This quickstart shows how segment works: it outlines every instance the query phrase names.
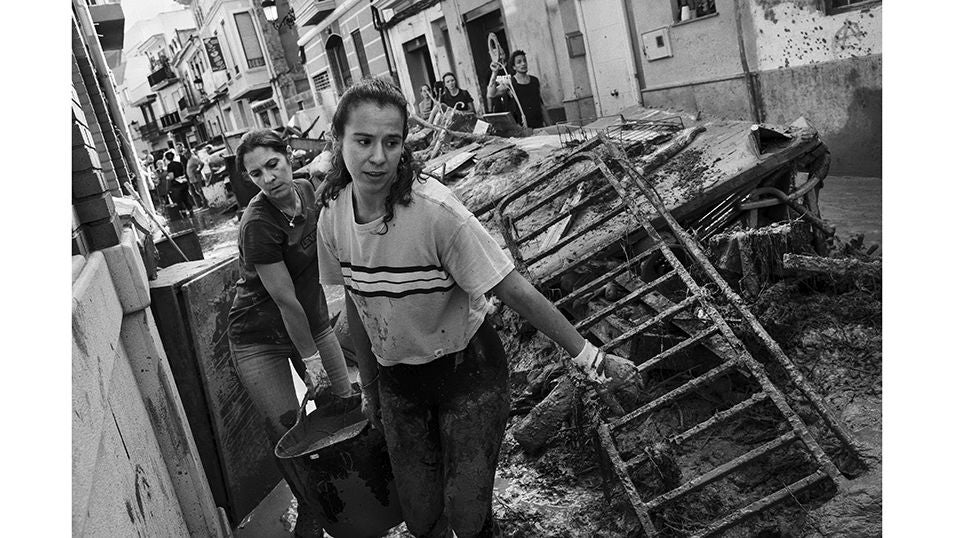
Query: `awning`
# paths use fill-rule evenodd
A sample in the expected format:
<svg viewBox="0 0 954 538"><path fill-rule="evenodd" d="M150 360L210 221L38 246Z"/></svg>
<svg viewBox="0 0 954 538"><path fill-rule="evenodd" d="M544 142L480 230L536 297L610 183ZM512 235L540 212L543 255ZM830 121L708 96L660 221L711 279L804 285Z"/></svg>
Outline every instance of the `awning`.
<svg viewBox="0 0 954 538"><path fill-rule="evenodd" d="M245 99L249 101L253 101L262 100L271 97L272 93L272 89L271 85L266 83L267 84L249 87L236 94L231 96L231 100Z"/></svg>

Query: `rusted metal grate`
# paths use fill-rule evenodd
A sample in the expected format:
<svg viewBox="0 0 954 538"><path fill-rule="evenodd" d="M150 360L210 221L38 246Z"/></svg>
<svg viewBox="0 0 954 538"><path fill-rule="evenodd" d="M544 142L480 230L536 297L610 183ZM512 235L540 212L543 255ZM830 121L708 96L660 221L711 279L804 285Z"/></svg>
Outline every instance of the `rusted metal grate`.
<svg viewBox="0 0 954 538"><path fill-rule="evenodd" d="M602 127L589 127L577 126L567 123L557 123L557 131L562 148L575 147L602 134L621 143L629 144L650 141L659 137L685 128L683 120L677 116L658 120L638 119L628 119L621 115L596 118L596 120L614 119L619 122Z"/></svg>
<svg viewBox="0 0 954 538"><path fill-rule="evenodd" d="M693 358L677 386L647 384L647 389L663 393L624 415L601 419L596 431L605 478L613 476L620 481L646 535L659 536L658 514L675 503L683 502L709 485L745 472L746 468L784 450L795 450L808 469L778 489L748 500L687 533L693 536L710 536L826 480L840 489L847 478L818 441L819 434L831 438L863 464L863 449L707 259L696 241L675 221L656 192L615 141L601 132L577 151L501 201L496 213L504 238L520 270L544 290L609 253L623 251L627 258L613 268L606 267L586 282L574 282L572 290L555 302L559 308L584 303L583 313L575 318L577 328L597 337L605 351L625 356L642 338L659 337L660 350L635 362L643 380L677 356ZM672 407L687 398L733 378L746 379L748 391L693 425L668 434L658 442L675 450L706 433L729 429L729 424L762 408L778 419L765 427L769 438L709 469L641 493L637 477L642 466L655 465L650 447L635 433L655 413ZM754 358L752 347L758 345L767 352L770 364L820 421L813 432L768 374L765 365ZM596 292L608 284L622 287L621 297L600 300ZM719 308L727 311L749 336L747 345L728 324ZM652 278L640 279L639 267L651 261L663 267ZM616 224L608 233L594 234L611 221ZM625 250L637 243L645 246L630 256Z"/></svg>

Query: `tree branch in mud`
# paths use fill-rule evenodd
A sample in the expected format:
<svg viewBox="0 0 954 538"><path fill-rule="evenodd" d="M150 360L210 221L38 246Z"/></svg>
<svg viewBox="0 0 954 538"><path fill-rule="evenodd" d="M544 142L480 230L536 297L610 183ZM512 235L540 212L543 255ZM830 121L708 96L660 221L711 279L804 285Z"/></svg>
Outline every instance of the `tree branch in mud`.
<svg viewBox="0 0 954 538"><path fill-rule="evenodd" d="M429 129L440 132L446 133L446 135L462 139L473 142L486 142L492 140L494 137L490 135L477 135L470 133L455 131L431 123L412 113L409 118L412 122Z"/></svg>

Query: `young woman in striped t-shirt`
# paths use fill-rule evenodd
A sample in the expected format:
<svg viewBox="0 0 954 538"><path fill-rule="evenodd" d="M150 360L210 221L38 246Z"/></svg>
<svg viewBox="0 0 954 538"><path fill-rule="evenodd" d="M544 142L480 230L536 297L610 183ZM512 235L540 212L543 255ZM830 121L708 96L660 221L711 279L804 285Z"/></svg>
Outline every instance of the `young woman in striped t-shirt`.
<svg viewBox="0 0 954 538"><path fill-rule="evenodd" d="M489 307L484 293L493 293L569 352L575 364L595 379L599 376L602 354L582 337L556 308L514 269L514 265L486 230L443 184L423 177L404 142L407 131L408 104L398 90L382 80L361 80L344 93L333 119L333 165L320 196L318 256L321 283L346 286L346 306L361 376L365 414L385 435L407 526L415 536L493 536L495 527L491 513L493 477L510 406L507 358L497 334L486 317Z"/></svg>

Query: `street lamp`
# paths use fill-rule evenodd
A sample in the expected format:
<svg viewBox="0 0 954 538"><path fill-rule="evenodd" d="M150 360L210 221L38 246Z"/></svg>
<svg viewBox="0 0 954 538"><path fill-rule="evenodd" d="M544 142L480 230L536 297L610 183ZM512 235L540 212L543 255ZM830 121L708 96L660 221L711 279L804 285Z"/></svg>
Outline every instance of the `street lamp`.
<svg viewBox="0 0 954 538"><path fill-rule="evenodd" d="M266 20L270 22L276 30L280 30L283 26L292 27L295 23L295 16L294 9L289 7L288 11L284 17L279 21L278 18L278 8L276 0L262 0L261 4Z"/></svg>

